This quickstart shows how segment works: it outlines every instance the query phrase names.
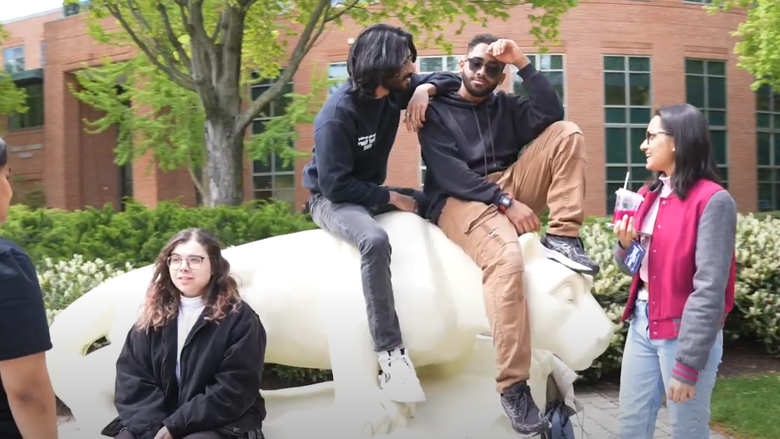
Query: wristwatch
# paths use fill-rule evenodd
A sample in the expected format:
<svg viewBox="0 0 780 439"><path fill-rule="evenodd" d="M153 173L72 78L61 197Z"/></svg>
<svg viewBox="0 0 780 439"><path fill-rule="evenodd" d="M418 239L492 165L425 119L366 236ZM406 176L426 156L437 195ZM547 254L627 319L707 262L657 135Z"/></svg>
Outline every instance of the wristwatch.
<svg viewBox="0 0 780 439"><path fill-rule="evenodd" d="M507 210L506 209L510 207L512 202L512 198L508 195L506 194L502 194L498 201L498 210L503 213Z"/></svg>

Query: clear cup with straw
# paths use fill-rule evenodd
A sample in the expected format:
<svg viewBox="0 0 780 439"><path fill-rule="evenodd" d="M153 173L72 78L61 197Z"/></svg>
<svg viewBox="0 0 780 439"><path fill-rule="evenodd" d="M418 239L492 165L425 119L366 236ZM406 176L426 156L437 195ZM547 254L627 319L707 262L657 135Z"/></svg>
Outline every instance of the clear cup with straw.
<svg viewBox="0 0 780 439"><path fill-rule="evenodd" d="M623 188L619 188L616 192L616 199L613 217L613 226L620 220L627 216L627 220L634 217L643 198L640 194L627 189L630 176L630 172L627 172ZM634 224L634 228L638 228L638 224Z"/></svg>

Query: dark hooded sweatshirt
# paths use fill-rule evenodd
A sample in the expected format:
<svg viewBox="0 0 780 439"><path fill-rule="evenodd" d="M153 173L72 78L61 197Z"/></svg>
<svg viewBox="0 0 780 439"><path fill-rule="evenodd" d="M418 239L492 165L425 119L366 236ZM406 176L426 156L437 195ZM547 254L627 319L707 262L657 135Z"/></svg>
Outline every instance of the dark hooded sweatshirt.
<svg viewBox="0 0 780 439"><path fill-rule="evenodd" d="M428 107L425 122L418 134L423 159L427 169L424 184L424 194L431 200L423 216L436 223L443 207L449 197L495 205L503 192L497 184L489 182L485 177L489 174L503 171L517 161L521 148L529 143L554 122L562 120L564 113L562 106L548 79L529 65L519 71L529 98L503 92L492 94L484 101L478 104L471 104L455 92L433 98Z"/></svg>
<svg viewBox="0 0 780 439"><path fill-rule="evenodd" d="M303 170L303 186L313 194L321 194L332 202L358 204L370 209L383 208L389 202L389 190L383 186L386 178L389 155L395 140L400 120L400 111L406 108L418 85L430 83L435 86L437 95L460 89L460 77L446 71L423 75L413 74L409 87L405 91L392 93L380 99L368 99L359 97L352 90L350 81L345 82L328 100L316 116L314 124L314 148L311 161Z"/></svg>

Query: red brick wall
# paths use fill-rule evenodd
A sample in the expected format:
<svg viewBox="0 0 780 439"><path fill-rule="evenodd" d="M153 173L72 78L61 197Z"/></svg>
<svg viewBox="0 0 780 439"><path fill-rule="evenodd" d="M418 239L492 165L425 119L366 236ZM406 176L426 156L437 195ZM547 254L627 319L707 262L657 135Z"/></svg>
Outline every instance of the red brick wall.
<svg viewBox="0 0 780 439"><path fill-rule="evenodd" d="M728 61L727 80L729 163L730 189L742 212L756 209L756 187L754 99L749 89L751 75L736 68L736 57L731 53L735 41L729 34L745 17L738 13L708 15L700 6L683 4L681 0L595 0L581 3L564 16L561 28L561 45L551 48L552 52L565 53L565 69L567 118L579 124L586 135L588 168L586 210L588 215L602 215L605 210L605 161L602 57L606 54L651 56L653 106L685 101L684 57L697 57ZM86 63L94 64L106 54L116 61L127 59L133 52L129 49L99 46L86 35L83 15L46 22L42 33L25 32L25 36L45 35L47 51L45 88L46 106L45 149L42 167L49 205L71 209L116 200L117 170L109 154L113 133L94 136L84 133L79 120L91 113L69 94L66 83L73 80L72 73ZM295 75L295 92L306 93L309 89L312 71L323 72L329 63L344 61L348 50L347 40L357 35L360 29L347 22L342 29L332 28L323 35ZM152 206L157 200L181 195L188 204L194 202L194 190L185 171L141 173L148 169L148 158L134 164L135 195ZM487 29L477 25L467 26L461 36L453 34L458 23L451 26L455 54L464 54L467 42L474 34L488 31L514 40L529 53L535 53L523 8L517 8L508 21L493 20ZM401 126L391 159L387 184L419 187L419 151L416 136ZM300 185L300 173L308 158L296 162L296 205L301 206L308 194ZM311 126L301 126L297 150L311 152ZM419 55L442 55L443 51L434 47L424 47L418 36ZM251 197L251 163L246 163L244 176L247 199ZM503 88L512 87L509 74Z"/></svg>

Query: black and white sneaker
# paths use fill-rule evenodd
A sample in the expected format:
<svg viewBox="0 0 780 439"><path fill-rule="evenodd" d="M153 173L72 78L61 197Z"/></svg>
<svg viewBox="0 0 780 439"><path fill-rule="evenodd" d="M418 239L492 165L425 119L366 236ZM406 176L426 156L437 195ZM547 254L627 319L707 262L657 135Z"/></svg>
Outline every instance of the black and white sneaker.
<svg viewBox="0 0 780 439"><path fill-rule="evenodd" d="M522 437L536 437L546 432L551 428L551 424L547 421L540 411L533 399L528 385L526 381L521 381L511 386L505 393L501 394L501 403L510 421L513 431Z"/></svg>
<svg viewBox="0 0 780 439"><path fill-rule="evenodd" d="M599 265L589 258L585 251L581 238L547 234L540 240L543 246L547 257L560 263L575 271L595 277L600 270Z"/></svg>

